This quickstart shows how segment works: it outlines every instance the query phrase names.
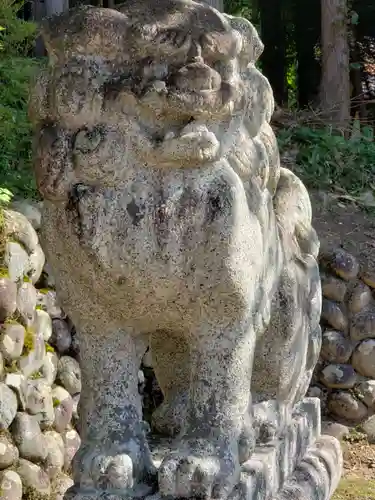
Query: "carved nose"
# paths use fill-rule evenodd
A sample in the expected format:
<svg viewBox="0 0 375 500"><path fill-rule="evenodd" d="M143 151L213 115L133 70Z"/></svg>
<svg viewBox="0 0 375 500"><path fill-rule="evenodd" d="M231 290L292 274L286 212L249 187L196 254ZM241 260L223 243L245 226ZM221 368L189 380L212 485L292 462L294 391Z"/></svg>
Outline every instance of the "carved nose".
<svg viewBox="0 0 375 500"><path fill-rule="evenodd" d="M194 62L188 64L181 68L171 76L171 84L180 90L189 92L193 91L214 90L220 89L221 85L221 77L217 72L202 62L201 58L197 57Z"/></svg>

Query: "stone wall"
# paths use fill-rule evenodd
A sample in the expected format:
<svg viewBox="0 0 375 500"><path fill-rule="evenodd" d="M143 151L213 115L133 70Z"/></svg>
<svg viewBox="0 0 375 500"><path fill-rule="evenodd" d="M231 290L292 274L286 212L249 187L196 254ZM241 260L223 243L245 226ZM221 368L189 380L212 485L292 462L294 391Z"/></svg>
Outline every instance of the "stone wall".
<svg viewBox="0 0 375 500"><path fill-rule="evenodd" d="M310 394L321 398L323 411L325 415L341 422L354 425L360 424L371 439L375 439L375 274L363 271L355 257L339 247L321 254L320 259L323 299L321 320L323 329L322 346L320 360L316 368Z"/></svg>
<svg viewBox="0 0 375 500"><path fill-rule="evenodd" d="M2 500L62 499L63 495L72 482L70 477L71 461L81 441L75 427L77 419L77 406L81 389L80 370L77 360L78 350L75 340L73 327L56 301L52 280L45 265L45 259L38 241L37 234L30 222L20 213L12 211L1 211L0 216L0 366L0 496ZM40 212L31 205L21 203L21 207L37 229L40 223Z"/></svg>

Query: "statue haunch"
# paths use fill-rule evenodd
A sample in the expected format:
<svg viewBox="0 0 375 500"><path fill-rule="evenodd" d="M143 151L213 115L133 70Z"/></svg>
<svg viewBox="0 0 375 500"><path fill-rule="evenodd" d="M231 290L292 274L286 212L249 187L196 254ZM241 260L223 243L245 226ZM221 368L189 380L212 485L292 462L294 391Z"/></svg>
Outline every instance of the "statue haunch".
<svg viewBox="0 0 375 500"><path fill-rule="evenodd" d="M262 431L281 433L295 404L304 396L319 352L320 283L316 260L318 245L311 223L311 207L306 189L294 174L280 167L276 141L269 124L274 107L269 83L254 66L263 48L255 30L248 21L222 14L209 7L186 0L141 0L125 3L119 11L86 7L51 20L42 29L51 64L34 85L29 112L35 126L35 169L38 187L45 200L42 243L55 274L59 299L79 331L83 387L80 409L82 446L75 460L73 497L86 491L97 492L86 498L98 498L103 491L111 492L111 498L144 494L146 484L158 483L162 496L226 498L238 480L241 463L249 458ZM150 342L157 376L165 397L152 422L156 430L179 435L156 473L147 443L137 382L140 360ZM272 400L274 411L262 416L261 403Z"/></svg>

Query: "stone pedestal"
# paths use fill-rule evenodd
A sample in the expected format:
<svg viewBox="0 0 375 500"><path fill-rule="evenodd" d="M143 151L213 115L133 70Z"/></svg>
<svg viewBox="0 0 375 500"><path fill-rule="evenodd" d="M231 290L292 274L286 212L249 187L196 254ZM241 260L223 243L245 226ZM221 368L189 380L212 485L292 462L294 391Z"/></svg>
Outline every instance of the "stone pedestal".
<svg viewBox="0 0 375 500"><path fill-rule="evenodd" d="M281 437L274 442L264 445L258 445L251 459L243 464L239 482L229 498L234 500L328 500L337 486L341 476L343 464L340 442L331 436L321 435L320 402L319 398L305 398L295 409L291 422ZM78 491L73 488L65 495L65 500L125 500L130 497L114 492L101 493L92 491ZM155 466L159 466L164 456L168 453L170 441L166 439L151 438L151 444ZM133 498L149 500L157 500L161 497L159 492L146 489Z"/></svg>

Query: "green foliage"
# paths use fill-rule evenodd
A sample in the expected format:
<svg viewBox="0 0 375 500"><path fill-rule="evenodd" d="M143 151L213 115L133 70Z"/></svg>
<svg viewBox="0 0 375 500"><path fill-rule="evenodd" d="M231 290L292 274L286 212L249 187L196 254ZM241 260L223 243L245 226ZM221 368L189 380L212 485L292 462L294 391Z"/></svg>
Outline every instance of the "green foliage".
<svg viewBox="0 0 375 500"><path fill-rule="evenodd" d="M27 106L30 82L40 64L34 59L27 57L34 43L36 36L36 24L17 19L17 13L23 4L23 0L0 0L0 7L0 160L0 202L6 203L10 201L13 194L17 194L32 197L36 195L36 190L31 168L31 157L32 135L31 127L27 114Z"/></svg>
<svg viewBox="0 0 375 500"><path fill-rule="evenodd" d="M55 408L61 404L61 401L57 398L54 397L53 400L53 407Z"/></svg>
<svg viewBox="0 0 375 500"><path fill-rule="evenodd" d="M28 328L27 327L24 341L24 345L23 349L22 356L27 356L34 348L35 337L35 333L33 329L32 328Z"/></svg>
<svg viewBox="0 0 375 500"><path fill-rule="evenodd" d="M51 352L49 353L54 353L55 351L55 350L50 344L46 343L45 342L45 347L46 353Z"/></svg>
<svg viewBox="0 0 375 500"><path fill-rule="evenodd" d="M0 50L8 56L27 56L35 41L37 27L35 23L31 22L27 22L17 17L17 14L23 6L25 2L24 0L1 0L0 5Z"/></svg>
<svg viewBox="0 0 375 500"><path fill-rule="evenodd" d="M278 135L279 146L281 153L288 151L295 151L296 170L308 187L317 188L340 188L356 196L370 189L375 191L375 146L373 128L365 127L349 139L329 128L321 129L315 129L303 126L280 131Z"/></svg>

